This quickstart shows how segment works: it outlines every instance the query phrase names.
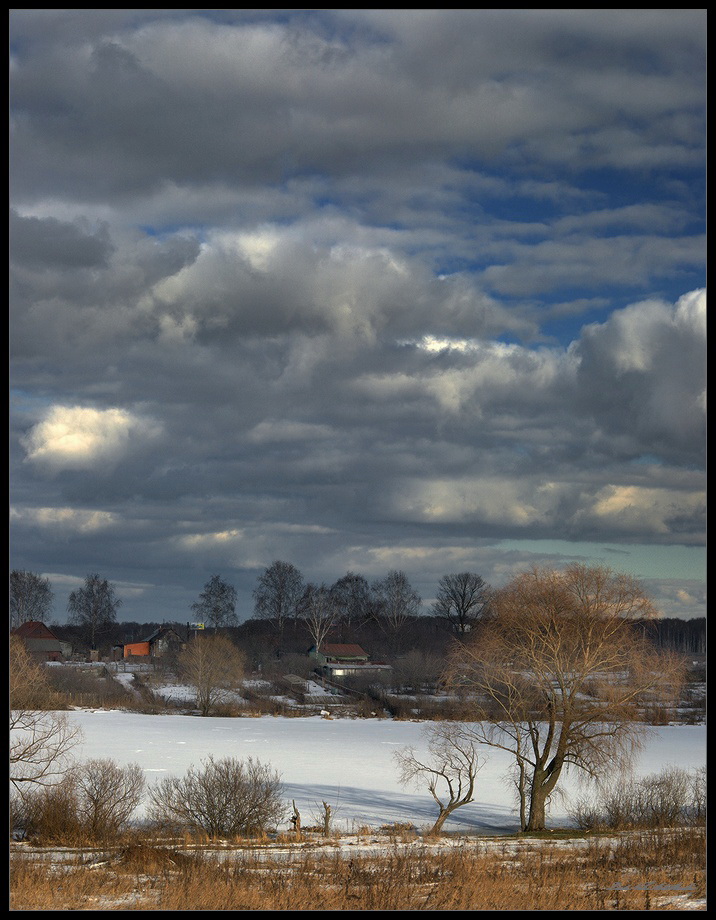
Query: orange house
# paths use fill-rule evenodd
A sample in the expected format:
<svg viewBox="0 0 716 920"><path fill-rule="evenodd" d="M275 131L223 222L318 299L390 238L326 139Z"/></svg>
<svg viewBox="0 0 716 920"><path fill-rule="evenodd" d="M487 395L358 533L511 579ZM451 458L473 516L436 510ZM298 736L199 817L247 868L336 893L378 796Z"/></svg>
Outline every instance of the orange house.
<svg viewBox="0 0 716 920"><path fill-rule="evenodd" d="M150 656L150 641L143 641L124 645L124 658L142 656Z"/></svg>

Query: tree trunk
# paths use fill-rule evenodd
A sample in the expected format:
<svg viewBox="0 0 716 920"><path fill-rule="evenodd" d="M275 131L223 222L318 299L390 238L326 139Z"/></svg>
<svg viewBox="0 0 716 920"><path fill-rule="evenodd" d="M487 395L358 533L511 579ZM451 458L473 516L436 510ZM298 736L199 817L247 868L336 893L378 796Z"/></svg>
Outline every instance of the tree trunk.
<svg viewBox="0 0 716 920"><path fill-rule="evenodd" d="M529 817L525 830L530 831L539 831L545 829L546 802L547 794L542 787L533 788L530 800Z"/></svg>
<svg viewBox="0 0 716 920"><path fill-rule="evenodd" d="M323 807L324 811L323 818L323 834L326 838L330 836L331 810L331 806L323 800Z"/></svg>
<svg viewBox="0 0 716 920"><path fill-rule="evenodd" d="M440 813L428 836L441 836L442 828L446 820L450 813L451 809L441 809Z"/></svg>
<svg viewBox="0 0 716 920"><path fill-rule="evenodd" d="M295 805L295 801L293 801L293 814L291 818L291 822L293 825L296 836L296 840L299 841L301 840L301 817L299 812Z"/></svg>
<svg viewBox="0 0 716 920"><path fill-rule="evenodd" d="M526 772L523 760L519 758L519 772L518 787L519 803L520 825L521 832L527 830L526 813Z"/></svg>
<svg viewBox="0 0 716 920"><path fill-rule="evenodd" d="M546 814L546 803L559 778L563 764L563 758L555 758L548 769L537 769L533 775L531 787L529 815L526 830L531 831L545 830Z"/></svg>

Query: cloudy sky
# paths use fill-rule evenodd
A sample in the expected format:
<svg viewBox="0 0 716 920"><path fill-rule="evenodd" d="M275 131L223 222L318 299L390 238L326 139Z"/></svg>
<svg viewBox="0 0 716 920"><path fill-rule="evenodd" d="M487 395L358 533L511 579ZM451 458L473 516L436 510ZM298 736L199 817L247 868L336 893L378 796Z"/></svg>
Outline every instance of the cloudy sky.
<svg viewBox="0 0 716 920"><path fill-rule="evenodd" d="M67 595L93 571L112 581L124 603L119 619L190 620L190 605L215 572L238 588L241 619L252 613L251 592L262 570L277 558L296 564L307 580L332 582L351 570L375 579L403 569L429 606L442 574L472 570L496 587L532 565L597 562L642 577L664 615L688 618L705 614L705 10L10 10L10 150L10 564L51 578L57 620L64 621Z"/></svg>

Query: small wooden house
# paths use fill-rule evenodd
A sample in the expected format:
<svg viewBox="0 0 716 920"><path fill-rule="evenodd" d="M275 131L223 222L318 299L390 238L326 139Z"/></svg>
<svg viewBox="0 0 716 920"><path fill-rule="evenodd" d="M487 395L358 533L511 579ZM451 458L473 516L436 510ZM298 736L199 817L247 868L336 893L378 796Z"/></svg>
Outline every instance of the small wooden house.
<svg viewBox="0 0 716 920"><path fill-rule="evenodd" d="M37 621L29 621L14 629L11 634L19 637L23 642L29 654L36 660L42 662L64 662L63 645L59 639L44 623Z"/></svg>
<svg viewBox="0 0 716 920"><path fill-rule="evenodd" d="M138 657L161 658L173 649L182 647L185 640L170 626L161 626L143 641L124 645L124 658Z"/></svg>

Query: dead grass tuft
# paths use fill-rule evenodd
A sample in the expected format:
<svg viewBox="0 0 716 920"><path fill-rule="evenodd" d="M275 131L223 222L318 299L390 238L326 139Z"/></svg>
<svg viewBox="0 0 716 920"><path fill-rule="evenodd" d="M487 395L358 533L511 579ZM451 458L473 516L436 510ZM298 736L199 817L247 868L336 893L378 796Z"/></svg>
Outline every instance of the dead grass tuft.
<svg viewBox="0 0 716 920"><path fill-rule="evenodd" d="M15 853L11 861L11 910L111 910L602 910L685 909L705 894L705 841L703 829L693 828L669 832L650 832L604 837L542 841L507 837L500 843L478 839L448 848L422 843L405 844L386 838L385 848L372 855L351 854L340 848L306 850L299 846L282 855L272 854L269 848L229 848L220 852L168 846L152 846L142 841L90 858L87 853L59 862Z"/></svg>

